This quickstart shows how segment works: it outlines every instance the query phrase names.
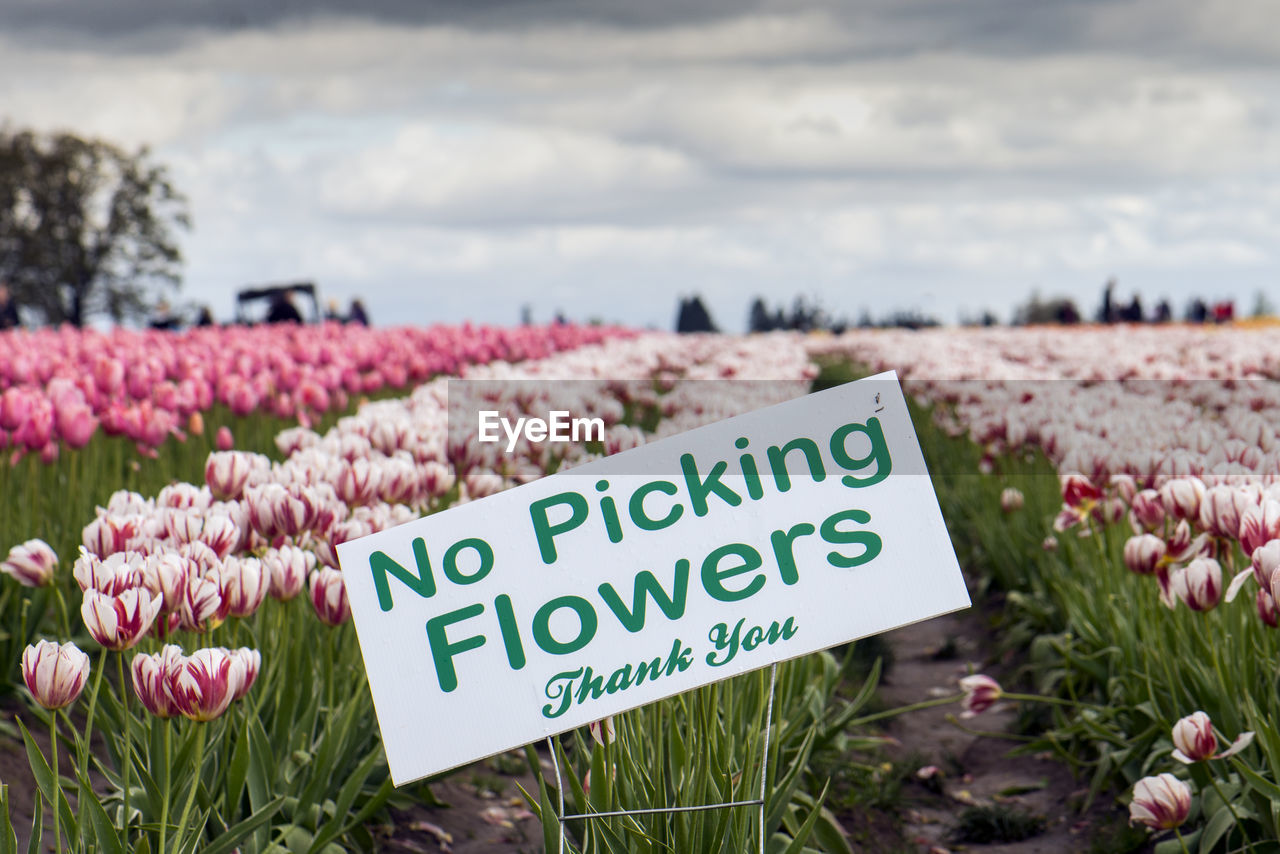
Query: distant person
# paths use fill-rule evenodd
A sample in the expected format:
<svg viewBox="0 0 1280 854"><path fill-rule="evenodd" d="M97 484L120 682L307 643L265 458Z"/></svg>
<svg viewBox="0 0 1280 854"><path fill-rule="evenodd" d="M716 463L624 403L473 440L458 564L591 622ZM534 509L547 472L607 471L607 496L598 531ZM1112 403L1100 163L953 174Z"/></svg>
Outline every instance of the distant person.
<svg viewBox="0 0 1280 854"><path fill-rule="evenodd" d="M348 323L364 326L368 326L369 324L367 313L361 300L357 298L351 301L349 311L346 319Z"/></svg>
<svg viewBox="0 0 1280 854"><path fill-rule="evenodd" d="M324 317L325 321L344 322L344 319L339 309L339 305L338 300L334 298L330 298L327 302Z"/></svg>
<svg viewBox="0 0 1280 854"><path fill-rule="evenodd" d="M294 303L290 291L280 291L273 296L266 319L266 323L283 323L287 322L302 323L301 315Z"/></svg>
<svg viewBox="0 0 1280 854"><path fill-rule="evenodd" d="M156 304L149 325L151 329L160 330L176 330L180 324L180 320L173 314L170 304L165 300L161 299Z"/></svg>
<svg viewBox="0 0 1280 854"><path fill-rule="evenodd" d="M198 327L206 327L213 326L215 322L209 307L206 305L200 308L195 324Z"/></svg>
<svg viewBox="0 0 1280 854"><path fill-rule="evenodd" d="M17 306L13 299L7 283L0 282L0 330L20 327L20 321L17 310Z"/></svg>

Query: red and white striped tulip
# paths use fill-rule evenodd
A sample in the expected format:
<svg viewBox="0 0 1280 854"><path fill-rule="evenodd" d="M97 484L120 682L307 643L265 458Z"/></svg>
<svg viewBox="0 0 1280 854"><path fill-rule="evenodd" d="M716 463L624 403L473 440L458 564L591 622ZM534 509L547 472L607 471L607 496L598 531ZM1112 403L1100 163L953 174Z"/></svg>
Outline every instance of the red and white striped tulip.
<svg viewBox="0 0 1280 854"><path fill-rule="evenodd" d="M134 552L118 552L110 555L105 559L100 559L95 555L82 549L79 557L73 567L73 575L82 591L93 589L105 594L113 596L138 586L141 582L145 558L142 554Z"/></svg>
<svg viewBox="0 0 1280 854"><path fill-rule="evenodd" d="M266 597L270 586L270 575L259 559L251 557L242 558L233 556L224 561L221 573L222 581L222 594L228 610L228 615L242 618L250 616L258 609Z"/></svg>
<svg viewBox="0 0 1280 854"><path fill-rule="evenodd" d="M142 653L135 655L131 663L131 675L136 694L151 714L161 718L171 718L181 713L169 692L169 674L180 665L183 657L181 647L167 643L159 653L149 654Z"/></svg>
<svg viewBox="0 0 1280 854"><path fill-rule="evenodd" d="M272 597L282 601L287 601L298 595L305 586L308 574L316 567L316 556L312 553L292 545L284 545L277 549L270 549L262 555L261 561L270 574L269 592Z"/></svg>
<svg viewBox="0 0 1280 854"><path fill-rule="evenodd" d="M962 701L963 711L960 717L971 718L985 711L998 701L1004 692L997 681L983 674L975 674L959 679L959 685L964 694Z"/></svg>
<svg viewBox="0 0 1280 854"><path fill-rule="evenodd" d="M1128 570L1138 574L1153 574L1166 554L1166 544L1161 538L1151 534L1147 533L1129 538L1126 542L1123 551L1123 558Z"/></svg>
<svg viewBox="0 0 1280 854"><path fill-rule="evenodd" d="M1172 594L1193 610L1200 611L1209 610L1217 606L1223 594L1221 567L1215 559L1202 557L1194 560L1184 568L1177 570L1170 575L1170 586Z"/></svg>
<svg viewBox="0 0 1280 854"><path fill-rule="evenodd" d="M350 608L341 571L325 567L310 573L309 588L311 602L320 620L328 626L339 626L350 617Z"/></svg>
<svg viewBox="0 0 1280 854"><path fill-rule="evenodd" d="M1171 829L1182 825L1187 819L1190 811L1191 797L1190 788L1172 774L1164 773L1157 776L1144 778L1135 783L1130 809L1130 824L1139 823L1157 829Z"/></svg>
<svg viewBox="0 0 1280 854"><path fill-rule="evenodd" d="M232 655L239 658L244 668L244 677L240 686L232 701L242 699L253 686L259 674L261 665L261 655L258 650L245 647L231 651Z"/></svg>
<svg viewBox="0 0 1280 854"><path fill-rule="evenodd" d="M136 587L113 596L91 589L84 591L81 614L86 627L93 638L105 648L118 651L131 648L150 630L161 610L162 602L160 598L153 599L150 591L143 587Z"/></svg>
<svg viewBox="0 0 1280 854"><path fill-rule="evenodd" d="M1260 504L1256 504L1246 509L1241 515L1239 533L1239 539L1245 555L1252 555L1255 549L1265 545L1271 540L1280 539L1280 501L1266 497Z"/></svg>
<svg viewBox="0 0 1280 854"><path fill-rule="evenodd" d="M29 587L42 587L52 583L58 563L56 554L49 545L40 539L32 539L11 549L7 558L0 566L0 571L10 576L23 585Z"/></svg>
<svg viewBox="0 0 1280 854"><path fill-rule="evenodd" d="M1254 739L1254 732L1245 732L1238 736L1228 749L1217 753L1219 741L1213 729L1212 721L1204 711L1197 711L1192 714L1179 720L1172 729L1172 738L1175 748L1172 752L1174 758L1186 764L1213 759L1227 758L1246 748Z"/></svg>
<svg viewBox="0 0 1280 854"><path fill-rule="evenodd" d="M76 700L84 688L90 669L90 657L72 643L59 644L48 640L41 640L37 644L26 647L22 657L22 669L24 681L33 698L44 708L54 710L64 708Z"/></svg>
<svg viewBox="0 0 1280 854"><path fill-rule="evenodd" d="M167 672L167 688L175 707L184 717L201 722L212 720L222 715L243 687L247 675L244 659L222 648L202 648L188 657L184 657Z"/></svg>

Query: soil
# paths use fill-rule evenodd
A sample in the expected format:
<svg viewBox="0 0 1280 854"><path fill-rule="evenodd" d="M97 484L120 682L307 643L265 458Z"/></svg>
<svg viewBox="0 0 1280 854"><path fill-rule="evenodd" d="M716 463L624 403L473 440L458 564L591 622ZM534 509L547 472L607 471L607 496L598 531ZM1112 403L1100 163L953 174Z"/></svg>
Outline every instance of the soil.
<svg viewBox="0 0 1280 854"><path fill-rule="evenodd" d="M884 758L902 772L902 786L884 808L870 808L836 794L830 802L855 851L941 854L959 850L998 854L1057 854L1061 852L1148 852L1140 837L1126 830L1127 814L1107 792L1082 812L1088 781L1074 778L1067 766L1046 756L1010 755L1020 742L968 732L947 719L959 713L958 705L945 705L893 718L882 732L897 741L886 748ZM439 805L392 810L391 823L372 828L381 850L401 854L532 854L543 851L540 822L527 810L516 783L532 791L536 785L519 751L474 764L429 787ZM879 700L887 708L956 693L956 681L972 669L1000 678L1003 674L984 643L992 631L982 614L973 609L900 629L882 637L892 651L893 665L880 685ZM23 848L35 801L35 790L20 737L8 727L21 704L13 696L0 701L0 780L9 784L13 821ZM971 807L996 806L1001 813L1028 816L1043 828L1022 841L983 844L959 841L956 834L961 815ZM1003 733L1016 729L1018 713L1013 704L1002 704L963 724L988 732ZM919 779L914 770L931 766L940 770L930 780ZM38 731L34 735L47 751L47 741Z"/></svg>

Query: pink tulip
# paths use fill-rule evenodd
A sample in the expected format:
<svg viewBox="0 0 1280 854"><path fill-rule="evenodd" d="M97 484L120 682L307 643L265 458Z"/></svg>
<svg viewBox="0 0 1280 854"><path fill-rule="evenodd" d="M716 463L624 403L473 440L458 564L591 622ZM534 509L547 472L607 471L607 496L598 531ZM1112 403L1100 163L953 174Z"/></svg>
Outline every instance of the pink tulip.
<svg viewBox="0 0 1280 854"><path fill-rule="evenodd" d="M22 659L22 669L24 681L33 698L44 708L54 710L64 708L76 700L82 691L90 670L90 657L72 643L59 644L48 640L41 640L37 644L26 647Z"/></svg>
<svg viewBox="0 0 1280 854"><path fill-rule="evenodd" d="M30 587L40 587L52 584L59 559L49 545L40 539L32 539L11 549L7 558L0 566L0 571L11 576L22 585Z"/></svg>
<svg viewBox="0 0 1280 854"><path fill-rule="evenodd" d="M233 436L229 428L225 425L219 427L215 435L215 446L218 451L225 452L232 450L234 446L234 441Z"/></svg>
<svg viewBox="0 0 1280 854"><path fill-rule="evenodd" d="M350 617L350 609L341 572L332 568L325 567L310 573L310 596L313 607L321 621L330 626L339 626Z"/></svg>
<svg viewBox="0 0 1280 854"><path fill-rule="evenodd" d="M1156 829L1170 829L1178 827L1186 821L1190 811L1191 793L1188 786L1171 774L1163 773L1157 776L1143 778L1135 784L1130 809L1130 824L1140 823Z"/></svg>
<svg viewBox="0 0 1280 854"><path fill-rule="evenodd" d="M92 637L105 648L117 651L132 648L150 629L161 609L162 601L158 598L153 600L150 592L145 588L132 588L114 596L107 595L93 589L83 591L82 617L86 627Z"/></svg>

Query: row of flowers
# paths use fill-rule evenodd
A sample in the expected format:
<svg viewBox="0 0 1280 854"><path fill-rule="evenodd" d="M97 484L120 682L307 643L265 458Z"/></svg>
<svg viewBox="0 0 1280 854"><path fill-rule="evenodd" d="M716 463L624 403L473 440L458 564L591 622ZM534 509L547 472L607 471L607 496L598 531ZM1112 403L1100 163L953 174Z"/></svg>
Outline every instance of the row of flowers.
<svg viewBox="0 0 1280 854"><path fill-rule="evenodd" d="M143 449L153 449L200 421L199 415L217 402L239 416L261 411L307 424L324 411L346 408L349 397L421 383L438 374L457 374L471 364L544 358L553 353L631 333L618 328L568 325L506 328L471 325L369 329L363 326L329 323L313 326L278 325L197 328L179 333L151 331L72 329L11 330L0 335L0 446L11 445L16 455L33 452L50 462L61 447L82 448L97 432L128 437Z"/></svg>
<svg viewBox="0 0 1280 854"><path fill-rule="evenodd" d="M1210 613L1252 585L1252 608L1266 633L1280 622L1280 382L1280 336L1272 329L1120 328L990 330L866 334L810 342L815 358L847 357L877 370L898 369L909 392L933 408L936 423L949 435L967 437L983 449L982 469L1001 470L1005 459L1037 450L1056 468L1061 505L1055 518L1043 521L1044 549L1060 549L1062 535L1078 535L1090 548L1071 551L1077 563L1065 571L1080 580L1100 575L1091 562L1121 559L1128 571L1151 581L1149 596L1171 611ZM1134 628L1135 643L1158 643L1156 632L1185 637L1186 646L1208 646L1204 674L1191 662L1163 669L1162 697L1198 696L1203 704L1220 701L1205 690L1224 696L1253 689L1218 668L1217 659L1262 654L1276 646L1266 637L1251 640L1234 617L1221 624L1223 636L1205 640L1205 624L1158 614ZM1187 821L1191 790L1176 775L1165 773L1138 781L1132 799L1133 820L1167 830ZM1251 742L1252 734L1221 754L1207 715L1201 712L1178 721L1171 732L1178 760L1228 759ZM1249 792L1267 799L1273 790L1235 758L1232 767L1203 778L1230 791L1215 798L1235 826L1253 810L1242 801ZM1015 519L1023 504L1022 492L1010 485L999 499L1007 525L1041 523ZM1275 705L1268 696L1254 694L1236 705L1253 721ZM1114 594L1099 593L1095 599L1080 598L1077 614L1117 606ZM1152 680L1142 669L1112 675L1118 685L1125 679ZM1131 601L1116 622L1134 622ZM1133 703L1150 696L1137 690Z"/></svg>
<svg viewBox="0 0 1280 854"><path fill-rule="evenodd" d="M87 523L70 574L80 595L80 627L72 626L64 606L58 628L65 638L85 633L103 649L103 658L132 651L132 689L147 710L160 720L178 714L202 722L217 718L263 674L268 696L296 690L259 655L305 640L319 625L301 626L289 602L304 592L319 624L339 628L350 616L335 545L459 502L481 497L536 477L676 431L803 394L815 373L797 336L736 340L647 335L618 338L516 365L500 362L467 368L465 386L481 396L485 407L506 413L544 413L552 404L580 415L597 415L609 425L602 441L554 446L487 444L476 441L471 420L451 411L453 379L433 379L405 398L367 403L322 435L302 426L284 431L276 439L284 460L233 450L210 453L203 484L173 483L152 497L120 490ZM88 658L70 645L44 641L29 648L23 674L34 697L50 709L73 701L87 674ZM0 571L27 586L49 586L62 598L68 582L52 549L37 539L12 548ZM660 417L652 433L631 422L640 412ZM763 382L743 384L714 381L749 376ZM280 602L265 618L261 612L268 598ZM348 686L327 685L331 703L335 688L349 694Z"/></svg>

